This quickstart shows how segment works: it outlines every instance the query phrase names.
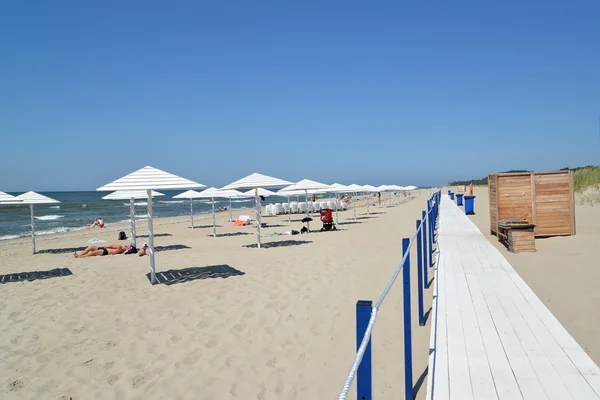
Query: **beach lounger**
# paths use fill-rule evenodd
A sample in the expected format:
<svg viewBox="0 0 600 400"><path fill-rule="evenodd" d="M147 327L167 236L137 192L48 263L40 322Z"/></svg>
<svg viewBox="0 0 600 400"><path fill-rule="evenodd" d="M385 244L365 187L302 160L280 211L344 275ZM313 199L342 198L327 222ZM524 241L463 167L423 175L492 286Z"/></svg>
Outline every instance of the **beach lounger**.
<svg viewBox="0 0 600 400"><path fill-rule="evenodd" d="M329 208L328 205L329 204L325 201L321 201L323 202L320 202L320 210L326 209Z"/></svg>
<svg viewBox="0 0 600 400"><path fill-rule="evenodd" d="M274 215L273 212L273 205L271 204L269 204L265 206L265 215L267 216Z"/></svg>
<svg viewBox="0 0 600 400"><path fill-rule="evenodd" d="M290 212L290 204L288 203L284 203L282 204L283 210L283 211L286 215L287 214Z"/></svg>
<svg viewBox="0 0 600 400"><path fill-rule="evenodd" d="M278 215L283 214L284 210L284 209L281 203L276 203L274 207L274 215Z"/></svg>
<svg viewBox="0 0 600 400"><path fill-rule="evenodd" d="M302 202L304 203L298 203L298 208L300 213L306 213L307 209L306 207L306 203Z"/></svg>
<svg viewBox="0 0 600 400"><path fill-rule="evenodd" d="M292 202L291 201L290 206L291 213L298 213L299 211L299 207L297 202Z"/></svg>

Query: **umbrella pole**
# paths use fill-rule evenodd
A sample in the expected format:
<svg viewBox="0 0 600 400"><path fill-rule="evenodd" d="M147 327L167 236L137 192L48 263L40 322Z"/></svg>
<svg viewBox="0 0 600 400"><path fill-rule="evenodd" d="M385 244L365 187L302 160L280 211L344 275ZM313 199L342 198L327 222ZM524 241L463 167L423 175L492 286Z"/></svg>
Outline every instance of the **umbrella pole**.
<svg viewBox="0 0 600 400"><path fill-rule="evenodd" d="M339 225L338 210L339 192L336 192L335 201L336 199L335 203L336 221L336 225Z"/></svg>
<svg viewBox="0 0 600 400"><path fill-rule="evenodd" d="M32 248L32 254L36 254L35 233L34 212L34 205L32 204L30 204L30 210L31 224Z"/></svg>
<svg viewBox="0 0 600 400"><path fill-rule="evenodd" d="M290 199L290 195L288 195L288 222L291 222L291 212Z"/></svg>
<svg viewBox="0 0 600 400"><path fill-rule="evenodd" d="M153 221L152 196L151 189L147 189L148 219L148 229L149 237L150 259L150 264L151 284L156 284L155 263L154 244Z"/></svg>
<svg viewBox="0 0 600 400"><path fill-rule="evenodd" d="M193 212L193 200L194 199L190 198L190 208L191 224L191 228L194 229Z"/></svg>
<svg viewBox="0 0 600 400"><path fill-rule="evenodd" d="M214 202L214 198L215 197L211 198L212 202L212 206L213 220L213 237L216 237L216 227L215 210Z"/></svg>
<svg viewBox="0 0 600 400"><path fill-rule="evenodd" d="M356 214L356 192L354 192L354 197L353 201L354 207L354 217L355 221L357 219Z"/></svg>
<svg viewBox="0 0 600 400"><path fill-rule="evenodd" d="M130 217L131 239L131 244L135 247L137 247L136 238L136 232L135 211L135 202L134 197L130 198Z"/></svg>
<svg viewBox="0 0 600 400"><path fill-rule="evenodd" d="M370 195L367 194L367 207L368 215L370 215L370 202L371 200Z"/></svg>
<svg viewBox="0 0 600 400"><path fill-rule="evenodd" d="M312 215L312 201L311 203L310 210L308 207L308 192L309 191L305 190L305 197L307 209L307 215L308 213L311 217ZM310 221L307 221L307 228L308 232L310 232L310 228L309 227Z"/></svg>
<svg viewBox="0 0 600 400"><path fill-rule="evenodd" d="M229 201L229 221L231 224L232 220L232 200L230 196Z"/></svg>
<svg viewBox="0 0 600 400"><path fill-rule="evenodd" d="M261 246L260 237L260 227L261 223L260 208L261 208L260 201L258 193L258 188L255 188L255 194L256 212L257 232L257 240L258 248L262 247Z"/></svg>

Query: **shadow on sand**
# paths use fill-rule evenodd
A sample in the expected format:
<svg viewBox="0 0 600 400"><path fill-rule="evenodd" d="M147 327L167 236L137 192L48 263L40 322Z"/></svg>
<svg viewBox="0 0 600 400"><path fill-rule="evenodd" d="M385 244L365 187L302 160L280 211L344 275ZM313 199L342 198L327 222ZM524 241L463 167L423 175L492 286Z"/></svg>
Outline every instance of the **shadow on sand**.
<svg viewBox="0 0 600 400"><path fill-rule="evenodd" d="M172 234L168 233L158 233L160 234L156 234L152 235L155 237L166 237L173 236ZM150 236L146 234L147 235L136 235L136 238L147 238Z"/></svg>
<svg viewBox="0 0 600 400"><path fill-rule="evenodd" d="M358 221L347 221L343 222L340 222L339 225L348 225L357 224L361 224L364 222Z"/></svg>
<svg viewBox="0 0 600 400"><path fill-rule="evenodd" d="M219 233L215 236L218 237L230 237L241 236L250 235L253 233L245 232L233 232L231 233ZM208 235L208 237L213 237L212 233Z"/></svg>
<svg viewBox="0 0 600 400"><path fill-rule="evenodd" d="M213 227L212 223L211 225L194 225L194 229L200 229L209 228L213 228ZM222 227L222 225L217 225L219 224L215 225L218 228Z"/></svg>
<svg viewBox="0 0 600 400"><path fill-rule="evenodd" d="M203 267L194 267L177 270L170 270L156 273L157 284L171 285L175 284L184 283L189 281L206 279L227 278L233 276L240 276L246 274L228 265L222 264ZM146 276L150 281L150 272Z"/></svg>
<svg viewBox="0 0 600 400"><path fill-rule="evenodd" d="M69 276L73 275L71 271L67 268L57 268L52 270L44 271L38 271L15 273L3 275L0 275L0 284L15 282L31 281L59 277Z"/></svg>
<svg viewBox="0 0 600 400"><path fill-rule="evenodd" d="M51 249L39 250L35 253L37 254L63 254L76 252L85 250L86 248L84 245L83 247L63 248ZM102 243L96 244L101 247Z"/></svg>
<svg viewBox="0 0 600 400"><path fill-rule="evenodd" d="M191 249L192 248L186 245L176 244L175 245L159 246L155 246L154 248L156 252L158 252L174 250Z"/></svg>
<svg viewBox="0 0 600 400"><path fill-rule="evenodd" d="M286 240L282 241L276 241L264 243L261 244L261 248L272 248L283 247L296 246L305 244L312 243L312 241L298 240ZM253 244L249 245L245 245L242 247L251 248L258 248L258 244Z"/></svg>

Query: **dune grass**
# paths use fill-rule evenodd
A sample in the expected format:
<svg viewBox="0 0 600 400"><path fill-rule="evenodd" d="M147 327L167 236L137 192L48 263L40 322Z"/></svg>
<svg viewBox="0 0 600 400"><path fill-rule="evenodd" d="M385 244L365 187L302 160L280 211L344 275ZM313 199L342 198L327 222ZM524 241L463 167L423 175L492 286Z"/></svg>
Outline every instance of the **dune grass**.
<svg viewBox="0 0 600 400"><path fill-rule="evenodd" d="M596 166L594 167L587 167L575 170L574 175L574 187L576 192L582 192L588 188L596 188L600 187L600 166Z"/></svg>

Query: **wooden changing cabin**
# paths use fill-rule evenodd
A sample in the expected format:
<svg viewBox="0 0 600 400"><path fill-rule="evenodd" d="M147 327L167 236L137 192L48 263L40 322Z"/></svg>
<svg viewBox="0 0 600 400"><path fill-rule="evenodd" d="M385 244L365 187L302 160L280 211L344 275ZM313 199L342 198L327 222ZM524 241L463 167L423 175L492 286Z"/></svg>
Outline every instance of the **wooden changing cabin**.
<svg viewBox="0 0 600 400"><path fill-rule="evenodd" d="M562 170L564 171L542 172L505 173L489 175L488 182L491 233L497 236L499 232L498 221L517 218L525 220L535 226L534 233L535 237L561 236L576 235L573 175L573 170Z"/></svg>

